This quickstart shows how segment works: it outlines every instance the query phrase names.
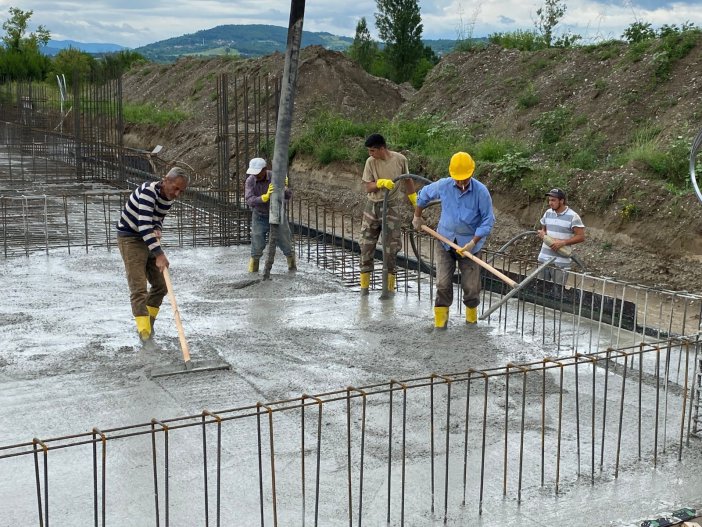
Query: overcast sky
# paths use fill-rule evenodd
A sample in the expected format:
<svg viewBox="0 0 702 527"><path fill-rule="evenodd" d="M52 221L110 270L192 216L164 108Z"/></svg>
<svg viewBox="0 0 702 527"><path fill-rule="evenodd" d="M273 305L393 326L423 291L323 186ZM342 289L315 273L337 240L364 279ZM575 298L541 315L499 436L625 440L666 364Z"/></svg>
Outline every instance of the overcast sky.
<svg viewBox="0 0 702 527"><path fill-rule="evenodd" d="M7 20L10 6L34 13L30 21L30 31L40 23L50 31L54 39L101 43L111 43L134 47L225 24L270 24L287 27L291 4L289 0L6 0L0 0L2 20ZM662 0L614 0L610 1L566 0L567 12L559 28L583 35L589 42L620 37L624 29L634 21L651 22L656 29L664 24L682 25L686 20L702 27L702 0L688 0L669 2ZM476 37L486 36L491 33L533 29L535 12L544 0L419 0L425 39L452 39L472 35ZM306 0L304 30L353 37L358 20L365 16L373 36L377 37L374 14L377 8L375 0Z"/></svg>

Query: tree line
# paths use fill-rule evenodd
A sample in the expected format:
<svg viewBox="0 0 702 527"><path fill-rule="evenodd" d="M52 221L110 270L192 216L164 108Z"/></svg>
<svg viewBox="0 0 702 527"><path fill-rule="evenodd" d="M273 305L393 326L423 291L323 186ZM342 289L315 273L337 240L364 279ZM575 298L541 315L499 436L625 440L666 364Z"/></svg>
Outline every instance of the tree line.
<svg viewBox="0 0 702 527"><path fill-rule="evenodd" d="M392 80L398 83L409 82L417 89L421 86L429 70L438 62L438 58L431 48L423 46L421 37L423 29L418 0L376 0L375 22L381 42L373 41L365 16L358 22L353 42L347 53L369 73ZM533 51L549 48L568 48L578 44L583 36L566 31L559 31L559 26L567 10L566 0L545 0L536 11L533 29L491 34L486 41L507 48L513 48L525 51ZM675 25L664 25L657 32L649 22L637 20L626 28L621 37L629 44L636 44L655 38L666 39L688 33L699 33L700 29L687 21L679 27ZM472 34L479 11L479 5L467 25L458 28L459 34L455 51L468 51L486 45L483 40L474 39Z"/></svg>
<svg viewBox="0 0 702 527"><path fill-rule="evenodd" d="M123 51L107 54L97 58L83 51L71 48L61 50L53 58L42 53L42 48L46 47L51 37L50 31L40 24L34 32L28 32L28 23L33 14L32 10L24 11L15 7L9 7L9 19L3 23L2 28L5 32L1 39L3 44L0 48L0 79L12 80L53 81L57 75L64 75L69 84L73 82L74 75L91 78L97 80L117 77L127 70L132 64L146 60L141 54L131 51Z"/></svg>

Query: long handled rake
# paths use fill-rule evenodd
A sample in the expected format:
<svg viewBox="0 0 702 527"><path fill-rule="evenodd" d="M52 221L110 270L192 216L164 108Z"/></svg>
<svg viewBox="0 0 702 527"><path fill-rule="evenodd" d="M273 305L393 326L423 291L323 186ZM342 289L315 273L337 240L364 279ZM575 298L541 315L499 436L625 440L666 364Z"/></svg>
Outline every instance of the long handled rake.
<svg viewBox="0 0 702 527"><path fill-rule="evenodd" d="M202 371L221 370L232 368L229 364L222 360L192 362L189 347L185 335L170 276L168 268L163 271L164 278L167 286L168 294L173 311L183 358L183 364L176 366L165 366L151 369L150 377L157 377Z"/></svg>
<svg viewBox="0 0 702 527"><path fill-rule="evenodd" d="M515 295L530 282L539 275L543 269L555 261L557 257L553 257L539 266L521 282L516 282L489 264L468 251L464 251L461 247L442 235L425 225L422 225L422 230L437 239L445 243L454 249L462 256L469 258L482 267L503 281L512 288L500 301L492 306L479 317L482 321L497 309Z"/></svg>

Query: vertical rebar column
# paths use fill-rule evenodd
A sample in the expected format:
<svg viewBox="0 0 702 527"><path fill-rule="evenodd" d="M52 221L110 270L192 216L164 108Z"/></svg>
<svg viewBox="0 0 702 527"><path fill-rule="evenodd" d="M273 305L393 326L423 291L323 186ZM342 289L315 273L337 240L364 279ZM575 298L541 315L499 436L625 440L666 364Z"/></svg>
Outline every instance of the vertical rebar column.
<svg viewBox="0 0 702 527"><path fill-rule="evenodd" d="M83 175L81 132L81 116L82 112L81 105L81 101L80 82L79 77L76 71L74 71L73 78L73 102L74 124L74 159L76 170L76 177L78 181L82 181L84 174Z"/></svg>
<svg viewBox="0 0 702 527"><path fill-rule="evenodd" d="M92 432L93 436L93 468L94 490L94 526L98 527L99 513L98 501L100 501L101 506L101 523L103 527L105 526L106 518L106 451L107 436L97 428L93 428ZM101 449L101 485L100 500L98 498L98 472L97 449L97 436L100 435Z"/></svg>

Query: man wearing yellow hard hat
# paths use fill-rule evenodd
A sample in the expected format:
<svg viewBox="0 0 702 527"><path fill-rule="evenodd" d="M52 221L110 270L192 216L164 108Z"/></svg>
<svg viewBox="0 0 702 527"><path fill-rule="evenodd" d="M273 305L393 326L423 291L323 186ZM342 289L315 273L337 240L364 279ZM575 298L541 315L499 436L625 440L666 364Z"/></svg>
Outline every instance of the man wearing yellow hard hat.
<svg viewBox="0 0 702 527"><path fill-rule="evenodd" d="M472 177L475 169L475 162L467 152L458 152L452 156L449 166L450 178L443 178L422 188L417 197L417 202L412 223L415 229L420 230L424 223L422 212L432 201L439 200L441 204L441 212L437 232L473 254L477 254L481 249L494 224L495 220L490 192L484 184ZM453 300L453 291L452 280L457 264L461 274L461 283L463 294L463 302L466 307L466 322L470 324L477 323L480 288L480 267L471 259L460 255L448 245L437 240L437 291L434 310L435 328L446 329L448 321L448 312Z"/></svg>

